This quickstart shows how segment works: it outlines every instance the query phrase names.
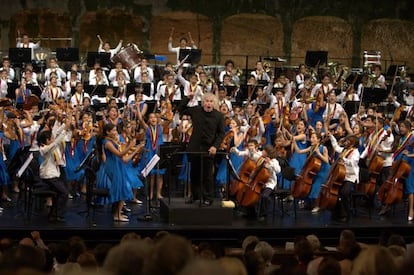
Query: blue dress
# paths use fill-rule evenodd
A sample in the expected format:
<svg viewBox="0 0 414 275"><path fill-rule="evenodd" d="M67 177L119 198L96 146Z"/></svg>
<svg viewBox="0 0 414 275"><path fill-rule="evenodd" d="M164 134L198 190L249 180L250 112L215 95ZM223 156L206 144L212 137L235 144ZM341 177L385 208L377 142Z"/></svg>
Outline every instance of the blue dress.
<svg viewBox="0 0 414 275"><path fill-rule="evenodd" d="M323 161L320 169L316 176L314 177L312 185L311 190L308 197L310 199L318 199L322 184L326 182L329 172L330 168L330 164ZM319 151L323 156L323 152L324 146L320 146Z"/></svg>
<svg viewBox="0 0 414 275"><path fill-rule="evenodd" d="M10 140L10 144L8 150L8 156L7 156L9 161L11 161L17 152L21 147L21 143L20 140Z"/></svg>
<svg viewBox="0 0 414 275"><path fill-rule="evenodd" d="M307 156L306 154L302 154L298 153L295 150L292 155L289 162L289 166L293 168L295 172L295 175L299 175L301 172L306 160ZM301 150L306 149L308 146L308 141L304 140L306 141L296 141L297 147ZM284 188L289 189L290 189L291 185L291 181L287 180L284 180Z"/></svg>
<svg viewBox="0 0 414 275"><path fill-rule="evenodd" d="M133 164L132 160L129 160L127 163L123 162L122 163L124 164L126 171L126 176L127 180L130 185L132 189L137 189L142 187L144 185L143 184L141 180L138 176L139 171L138 168L139 167L134 167ZM120 139L120 142L124 144L125 142L125 140L123 136L121 135L119 135Z"/></svg>
<svg viewBox="0 0 414 275"><path fill-rule="evenodd" d="M7 169L6 164L3 158L3 153L0 153L0 186L5 185L9 185L11 182ZM1 145L4 138L4 133L2 132L0 132L0 145Z"/></svg>
<svg viewBox="0 0 414 275"><path fill-rule="evenodd" d="M400 160L405 160L409 165L410 163L411 169L409 175L405 180L404 189L405 194L414 194L414 158L408 157L401 153L405 150L401 150L394 158L394 162ZM408 153L411 154L414 152L414 150L412 146L407 146ZM410 140L405 143L409 145L413 142L414 142L414 136L411 136ZM399 144L401 144L404 142L406 137L403 137Z"/></svg>
<svg viewBox="0 0 414 275"><path fill-rule="evenodd" d="M65 153L66 165L64 169L65 169L66 180L71 181L77 181L81 179L84 174L84 170L79 171L75 172L76 168L80 165L81 161L76 153L76 144L72 144L69 140L66 144L65 149Z"/></svg>
<svg viewBox="0 0 414 275"><path fill-rule="evenodd" d="M140 167L139 172L141 172L146 166L150 161L155 154L158 154L158 150L160 145L163 145L162 129L160 125L157 125L154 131L152 130L152 126L150 126L146 129L145 136L146 143L145 144L145 153L142 155L139 167ZM156 174L164 175L166 172L166 168L158 169L157 165L151 170L150 175L158 175ZM152 136L153 133L153 138Z"/></svg>
<svg viewBox="0 0 414 275"><path fill-rule="evenodd" d="M105 148L106 143L111 141L104 139L103 144L104 149L106 157L106 160L104 164L105 173L108 177L110 181L110 186L109 193L110 191L109 203L115 203L115 202L132 200L133 196L131 187L127 180L126 176L126 170L125 166L120 158ZM114 147L118 150L118 145L113 143Z"/></svg>
<svg viewBox="0 0 414 275"><path fill-rule="evenodd" d="M102 161L96 174L96 187L99 189L106 189L110 190L111 188L111 182L108 176L105 171L105 163ZM101 197L99 197L96 202L98 204L102 205L106 203L109 203L109 200L105 198Z"/></svg>
<svg viewBox="0 0 414 275"><path fill-rule="evenodd" d="M218 168L216 176L216 181L217 185L225 185L227 182L227 161L225 157L223 157ZM242 164L244 159L242 156L238 156L236 153L230 152L229 155L230 159L237 173L239 170ZM243 142L241 142L241 143L237 148L238 150L242 150L244 145L243 146ZM234 143L232 139L231 145L230 147L234 146Z"/></svg>
<svg viewBox="0 0 414 275"><path fill-rule="evenodd" d="M323 114L325 110L325 107L320 107L318 111L314 113L314 109L315 103L312 103L312 107L307 111L308 123L310 125L314 128L316 127L316 122L319 121L324 121L323 118Z"/></svg>

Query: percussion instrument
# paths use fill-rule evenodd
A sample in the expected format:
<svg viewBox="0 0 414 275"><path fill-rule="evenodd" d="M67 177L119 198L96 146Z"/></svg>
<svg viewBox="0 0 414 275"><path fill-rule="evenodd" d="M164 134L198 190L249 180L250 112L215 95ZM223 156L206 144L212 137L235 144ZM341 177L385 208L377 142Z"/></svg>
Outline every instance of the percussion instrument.
<svg viewBox="0 0 414 275"><path fill-rule="evenodd" d="M143 55L142 54L143 52L139 49L137 45L133 44L124 48L118 53L111 58L111 61L114 63L120 62L124 68L125 68L130 71L136 68L140 63Z"/></svg>

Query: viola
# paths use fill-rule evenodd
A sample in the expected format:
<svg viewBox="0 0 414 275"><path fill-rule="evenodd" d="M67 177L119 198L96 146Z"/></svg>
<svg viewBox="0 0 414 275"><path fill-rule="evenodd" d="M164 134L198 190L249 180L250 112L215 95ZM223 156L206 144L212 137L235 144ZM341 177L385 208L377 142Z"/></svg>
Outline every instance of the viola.
<svg viewBox="0 0 414 275"><path fill-rule="evenodd" d="M296 179L292 187L292 196L295 198L306 198L309 194L311 190L313 179L321 168L322 164L322 160L317 157L312 153L306 160L305 164L300 174Z"/></svg>
<svg viewBox="0 0 414 275"><path fill-rule="evenodd" d="M346 175L346 169L344 164L338 159L331 167L326 183L322 185L320 196L320 200L319 207L322 209L331 209L335 208L339 195L339 190L342 185Z"/></svg>

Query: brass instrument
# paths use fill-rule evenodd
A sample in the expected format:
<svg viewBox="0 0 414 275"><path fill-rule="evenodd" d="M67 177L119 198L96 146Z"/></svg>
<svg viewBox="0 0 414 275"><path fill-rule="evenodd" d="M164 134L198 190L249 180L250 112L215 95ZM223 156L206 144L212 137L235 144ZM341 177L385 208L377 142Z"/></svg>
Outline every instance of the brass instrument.
<svg viewBox="0 0 414 275"><path fill-rule="evenodd" d="M263 68L266 73L269 73L271 70L271 66L269 62L264 62L263 64Z"/></svg>

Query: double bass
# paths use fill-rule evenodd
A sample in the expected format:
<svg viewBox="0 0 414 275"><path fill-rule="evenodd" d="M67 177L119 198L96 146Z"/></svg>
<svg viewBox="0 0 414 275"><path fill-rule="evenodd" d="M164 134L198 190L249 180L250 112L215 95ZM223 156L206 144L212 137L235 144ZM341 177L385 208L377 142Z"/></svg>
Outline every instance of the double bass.
<svg viewBox="0 0 414 275"><path fill-rule="evenodd" d="M339 190L342 185L346 175L346 169L342 161L341 162L339 158L331 167L329 173L326 183L322 185L320 193L320 197L319 206L322 209L333 209L336 205L339 195Z"/></svg>
<svg viewBox="0 0 414 275"><path fill-rule="evenodd" d="M269 179L271 175L267 168L265 166L265 159L262 157L256 162L248 158L241 166L239 174L240 180L237 179L232 182L230 188L230 194L236 197L236 199L241 206L248 207L252 207L256 205L260 199L260 195L264 185Z"/></svg>
<svg viewBox="0 0 414 275"><path fill-rule="evenodd" d="M295 198L306 198L309 194L311 190L313 179L321 168L322 164L322 160L320 159L312 153L308 157L302 170L300 175L296 179L292 187L292 196Z"/></svg>

